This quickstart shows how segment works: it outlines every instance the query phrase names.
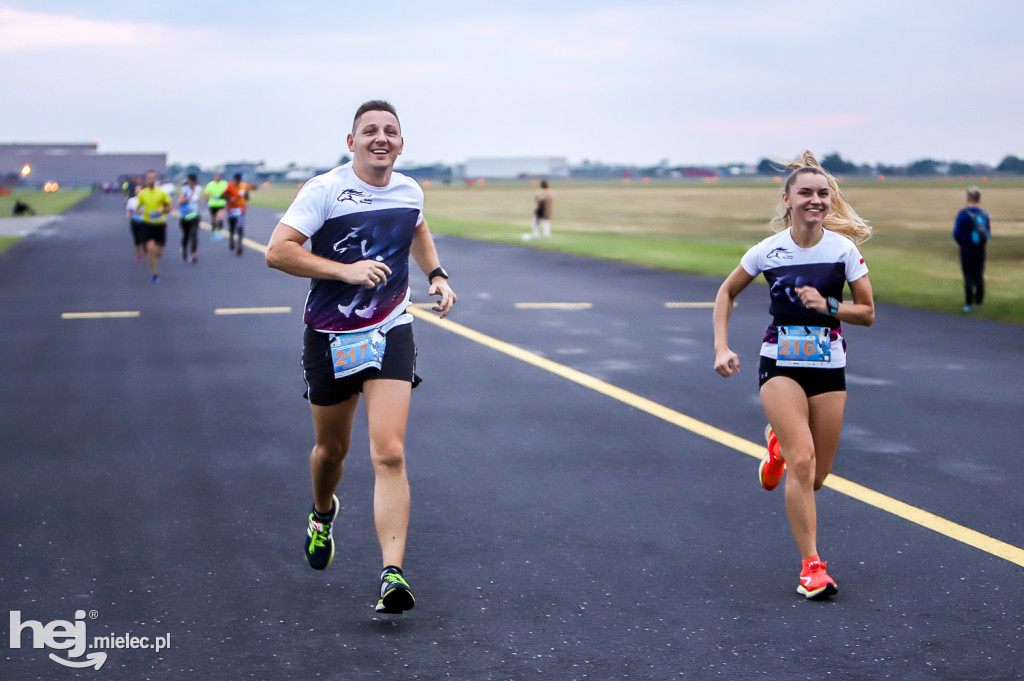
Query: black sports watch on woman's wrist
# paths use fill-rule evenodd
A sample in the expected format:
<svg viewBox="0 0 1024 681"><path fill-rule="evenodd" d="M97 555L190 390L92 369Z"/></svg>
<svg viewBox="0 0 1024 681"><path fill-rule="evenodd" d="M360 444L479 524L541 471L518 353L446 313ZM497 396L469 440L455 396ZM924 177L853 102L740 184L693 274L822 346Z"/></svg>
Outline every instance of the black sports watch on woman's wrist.
<svg viewBox="0 0 1024 681"><path fill-rule="evenodd" d="M442 267L437 267L429 273L428 278L428 283L432 283L433 279L439 276L444 278L447 280L449 276L446 270Z"/></svg>
<svg viewBox="0 0 1024 681"><path fill-rule="evenodd" d="M838 312L839 302L837 298L833 297L828 297L826 300L828 310L828 314L832 316L836 316Z"/></svg>

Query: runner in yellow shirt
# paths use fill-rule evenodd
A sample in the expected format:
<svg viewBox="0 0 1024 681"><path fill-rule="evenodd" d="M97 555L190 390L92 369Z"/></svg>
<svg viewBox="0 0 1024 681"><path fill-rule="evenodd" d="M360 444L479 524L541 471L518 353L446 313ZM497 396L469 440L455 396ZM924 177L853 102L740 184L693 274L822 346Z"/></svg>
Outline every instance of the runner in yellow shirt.
<svg viewBox="0 0 1024 681"><path fill-rule="evenodd" d="M155 283L159 281L158 260L162 257L166 241L166 216L171 211L172 203L170 198L165 191L156 186L157 175L155 171L148 171L145 176L145 187L138 193L138 200L137 213L142 216L142 224L141 231L147 257L152 273L150 282Z"/></svg>

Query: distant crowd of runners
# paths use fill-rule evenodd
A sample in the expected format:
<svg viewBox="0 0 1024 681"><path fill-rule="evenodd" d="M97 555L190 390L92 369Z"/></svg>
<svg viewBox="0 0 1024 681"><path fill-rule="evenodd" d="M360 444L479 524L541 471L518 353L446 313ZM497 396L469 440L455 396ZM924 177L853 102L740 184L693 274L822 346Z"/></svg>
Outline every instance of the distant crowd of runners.
<svg viewBox="0 0 1024 681"><path fill-rule="evenodd" d="M148 171L142 179L134 178L123 183L122 190L127 195L126 210L135 251L135 262L139 263L146 259L151 271L150 282L159 283L159 262L163 254L167 239L167 217L177 209L181 234L180 247L183 261L194 264L198 262L198 251L201 208L205 204L208 215L212 242L228 239L229 252L242 256L247 205L253 186L243 181L242 173L235 173L231 181L224 180L219 172L201 189L196 174L189 174L181 187L165 179L159 183L156 171ZM225 236L225 221L228 228Z"/></svg>

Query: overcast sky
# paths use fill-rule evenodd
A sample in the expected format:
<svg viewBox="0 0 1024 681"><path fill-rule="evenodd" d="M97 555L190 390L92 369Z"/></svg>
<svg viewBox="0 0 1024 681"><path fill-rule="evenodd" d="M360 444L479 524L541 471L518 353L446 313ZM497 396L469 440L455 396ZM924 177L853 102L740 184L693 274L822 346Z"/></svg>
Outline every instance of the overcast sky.
<svg viewBox="0 0 1024 681"><path fill-rule="evenodd" d="M167 152L169 162L209 164L244 160L324 166L334 164L343 152L354 109L365 99L387 98L397 106L404 130L406 163L461 162L473 156L567 156L572 164L584 160L632 163L714 164L792 158L808 147L820 156L835 150L856 163L904 163L926 157L996 164L1007 154L1024 155L1024 3L1019 0L686 0L465 2L457 0L371 2L252 0L242 3L193 0L160 3L65 0L0 0L0 66L3 70L0 142L98 142L101 152Z"/></svg>

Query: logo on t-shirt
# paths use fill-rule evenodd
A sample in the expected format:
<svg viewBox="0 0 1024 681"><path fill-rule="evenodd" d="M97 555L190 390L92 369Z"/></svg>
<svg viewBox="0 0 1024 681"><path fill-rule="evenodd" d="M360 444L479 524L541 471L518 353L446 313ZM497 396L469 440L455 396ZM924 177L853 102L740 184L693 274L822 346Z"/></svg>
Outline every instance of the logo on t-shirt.
<svg viewBox="0 0 1024 681"><path fill-rule="evenodd" d="M336 200L339 202L352 201L353 203L360 204L372 204L372 198L367 194L357 189L344 189Z"/></svg>
<svg viewBox="0 0 1024 681"><path fill-rule="evenodd" d="M766 255L766 259L770 260L775 259L781 259L792 260L793 257L787 248L782 247L778 247L773 249Z"/></svg>

